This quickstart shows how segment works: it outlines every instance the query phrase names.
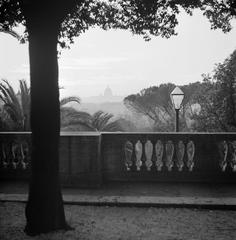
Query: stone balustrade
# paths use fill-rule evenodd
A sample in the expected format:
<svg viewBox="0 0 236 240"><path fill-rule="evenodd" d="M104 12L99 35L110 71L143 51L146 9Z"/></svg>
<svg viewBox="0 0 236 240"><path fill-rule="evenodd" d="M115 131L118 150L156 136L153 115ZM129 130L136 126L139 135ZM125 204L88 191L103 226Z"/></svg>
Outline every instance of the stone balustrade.
<svg viewBox="0 0 236 240"><path fill-rule="evenodd" d="M236 134L232 133L100 133L61 133L59 154L60 152L60 174L63 185L84 186L100 186L103 182L120 181L158 181L167 182L171 181L186 182L236 182ZM31 146L30 133L0 133L0 179L12 180L25 179L29 179L31 161L30 156Z"/></svg>
<svg viewBox="0 0 236 240"><path fill-rule="evenodd" d="M195 181L200 182L236 182L236 134L232 133L114 133L102 134L102 155L103 175L105 181L161 181L166 182L170 181L187 182Z"/></svg>

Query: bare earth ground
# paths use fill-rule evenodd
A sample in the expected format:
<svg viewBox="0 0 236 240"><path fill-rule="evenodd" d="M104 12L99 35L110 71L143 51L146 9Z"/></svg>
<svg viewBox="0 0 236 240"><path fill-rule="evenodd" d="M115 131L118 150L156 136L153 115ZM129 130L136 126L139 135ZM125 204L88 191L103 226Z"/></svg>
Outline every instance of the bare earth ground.
<svg viewBox="0 0 236 240"><path fill-rule="evenodd" d="M107 240L105 239L114 240L136 240L140 239L149 240L212 240L236 240L236 211L219 211L177 208L148 208L114 207L77 206L75 205L65 205L66 216L69 223L76 230L67 232L61 231L53 233L41 235L33 238L26 236L23 231L25 224L24 210L25 204L18 203L0 202L0 240L7 240L29 239L38 240L62 240L66 239L71 240L77 239L84 240Z"/></svg>

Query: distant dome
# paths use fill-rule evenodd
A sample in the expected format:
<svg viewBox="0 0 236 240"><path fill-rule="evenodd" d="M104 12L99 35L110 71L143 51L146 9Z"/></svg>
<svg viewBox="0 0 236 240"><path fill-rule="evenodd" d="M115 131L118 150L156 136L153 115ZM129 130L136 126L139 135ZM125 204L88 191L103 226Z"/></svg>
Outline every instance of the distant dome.
<svg viewBox="0 0 236 240"><path fill-rule="evenodd" d="M108 86L107 86L104 92L104 97L109 98L107 97L112 97L113 95L111 88Z"/></svg>

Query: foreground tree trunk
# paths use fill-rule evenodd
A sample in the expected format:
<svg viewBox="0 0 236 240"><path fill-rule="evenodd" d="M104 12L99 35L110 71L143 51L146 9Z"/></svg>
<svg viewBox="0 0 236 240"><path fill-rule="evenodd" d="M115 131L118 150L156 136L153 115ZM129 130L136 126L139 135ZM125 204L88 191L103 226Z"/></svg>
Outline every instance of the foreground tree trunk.
<svg viewBox="0 0 236 240"><path fill-rule="evenodd" d="M57 45L58 35L60 27L60 21L53 21L51 15L36 9L29 9L26 20L29 37L30 76L31 82L31 118L32 140L32 174L30 183L29 194L26 210L26 217L27 223L24 231L29 235L35 235L48 232L59 229L68 229L68 225L66 224L62 197L59 180L59 150L60 118L59 98L58 77Z"/></svg>

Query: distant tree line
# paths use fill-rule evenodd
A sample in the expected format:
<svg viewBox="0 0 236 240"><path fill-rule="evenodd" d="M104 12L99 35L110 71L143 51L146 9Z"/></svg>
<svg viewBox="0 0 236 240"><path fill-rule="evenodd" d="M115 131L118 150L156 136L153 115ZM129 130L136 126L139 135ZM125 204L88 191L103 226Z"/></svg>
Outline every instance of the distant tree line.
<svg viewBox="0 0 236 240"><path fill-rule="evenodd" d="M229 132L236 131L236 50L222 63L217 64L212 74L204 74L202 81L180 86L185 95L180 113L180 130L184 132L188 131L207 132ZM68 103L73 102L80 104L81 101L79 97L70 97L64 98L60 101L61 121L61 131L106 131L110 132L119 131L127 132L140 131L146 131L167 132L174 131L175 117L175 112L169 95L176 86L171 83L154 86L141 90L140 93L129 95L124 100L125 106L134 113L145 117L151 121L150 127L137 125L137 121L135 121L135 117L131 118L121 117L115 119L113 115L102 111L98 111L93 114L83 111L79 111L74 108L67 105ZM30 89L27 85L25 80L19 80L20 89L16 93L7 80L2 80L0 84L0 131L30 131Z"/></svg>
<svg viewBox="0 0 236 240"><path fill-rule="evenodd" d="M216 65L212 75L208 74L203 76L202 82L197 82L186 85L180 86L185 95L180 113L180 127L181 131L219 132L224 131L228 132L236 130L236 50L223 62ZM170 98L170 94L175 87L175 85L171 83L157 85L141 90L140 93L129 95L124 99L124 103L128 109L136 113L142 114L152 120L152 131L158 131L165 132L174 131L175 116L175 112Z"/></svg>
<svg viewBox="0 0 236 240"><path fill-rule="evenodd" d="M152 120L152 130L154 131L167 132L174 131L175 127L175 111L171 101L170 94L175 87L175 85L171 83L163 84L155 86L144 89L138 94L133 94L128 96L124 99L124 103L128 109L136 113L139 113L147 117ZM189 126L191 121L191 117L196 107L193 97L198 90L201 86L201 82L195 82L181 87L185 95L183 102L183 106L180 111L180 129L183 131L189 131Z"/></svg>

